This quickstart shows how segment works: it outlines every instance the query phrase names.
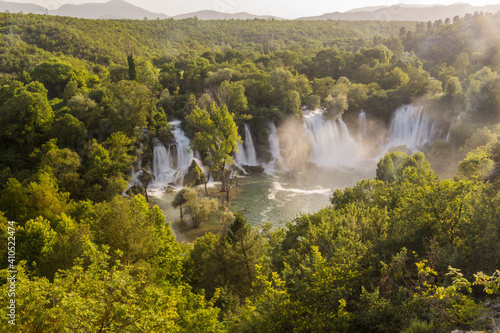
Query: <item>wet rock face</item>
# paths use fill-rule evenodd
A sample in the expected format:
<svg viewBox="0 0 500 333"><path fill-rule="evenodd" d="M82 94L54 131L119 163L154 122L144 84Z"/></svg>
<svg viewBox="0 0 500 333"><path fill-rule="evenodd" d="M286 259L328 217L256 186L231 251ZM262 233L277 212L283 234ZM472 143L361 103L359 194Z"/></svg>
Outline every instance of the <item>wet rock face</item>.
<svg viewBox="0 0 500 333"><path fill-rule="evenodd" d="M248 173L263 173L265 170L263 166L261 165L243 165L244 170Z"/></svg>

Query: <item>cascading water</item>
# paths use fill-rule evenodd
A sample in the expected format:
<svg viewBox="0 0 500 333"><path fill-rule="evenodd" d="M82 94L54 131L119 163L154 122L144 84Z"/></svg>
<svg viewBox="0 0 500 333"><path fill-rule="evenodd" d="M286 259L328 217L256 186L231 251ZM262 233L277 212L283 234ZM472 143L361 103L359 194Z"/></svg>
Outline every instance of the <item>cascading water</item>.
<svg viewBox="0 0 500 333"><path fill-rule="evenodd" d="M259 164L257 159L256 152L251 133L248 124L244 124L245 134L245 138L244 143L238 143L238 153L235 154L235 160L236 164L240 165L244 165L255 166Z"/></svg>
<svg viewBox="0 0 500 333"><path fill-rule="evenodd" d="M154 181L152 185L154 187L158 185L166 185L170 183L175 183L176 177L175 178L176 169L173 165L173 160L172 155L170 149L167 149L162 143L157 143L154 148L153 167Z"/></svg>
<svg viewBox="0 0 500 333"><path fill-rule="evenodd" d="M309 160L318 166L327 168L347 166L355 167L360 158L360 148L355 140L351 136L346 125L340 116L335 120L326 120L323 115L324 110L316 109L318 110L310 111L304 115L304 124L310 148Z"/></svg>
<svg viewBox="0 0 500 333"><path fill-rule="evenodd" d="M365 138L367 134L368 128L368 126L366 114L363 109L361 111L358 116L358 135L357 133L358 139L359 141L363 141Z"/></svg>
<svg viewBox="0 0 500 333"><path fill-rule="evenodd" d="M277 131L275 124L271 121L270 123L269 121L268 138L270 147L271 159L269 163L265 165L265 169L266 173L275 173L277 167L284 168L283 162L282 160L279 139Z"/></svg>
<svg viewBox="0 0 500 333"><path fill-rule="evenodd" d="M449 141L452 127L459 119L460 121L461 115L460 113L458 116L454 118L450 124L450 126L449 126L445 140L447 142Z"/></svg>
<svg viewBox="0 0 500 333"><path fill-rule="evenodd" d="M182 185L183 177L193 160L193 155L189 148L189 139L180 127L181 121L175 120L170 122L175 142L167 148L162 143L157 143L154 148L153 167L153 173L155 178L152 184L150 185L149 190L160 189L169 184L174 184L178 186Z"/></svg>
<svg viewBox="0 0 500 333"><path fill-rule="evenodd" d="M387 138L386 151L397 146L405 146L413 152L433 141L435 134L435 128L433 124L423 111L423 106L405 105L395 110L391 123L388 136Z"/></svg>
<svg viewBox="0 0 500 333"><path fill-rule="evenodd" d="M172 126L172 130L175 140L175 144L177 155L177 169L184 167L189 167L193 159L193 154L190 150L189 145L191 140L186 136L184 131L180 128L181 120L175 120L170 122Z"/></svg>
<svg viewBox="0 0 500 333"><path fill-rule="evenodd" d="M129 189L133 187L134 186L143 186L142 181L141 183L140 177L142 176L143 172L141 165L141 160L140 156L142 155L143 151L144 148L142 143L141 142L140 147L136 153L137 157L137 166L130 171L130 177L132 178L124 192L122 194L126 196Z"/></svg>

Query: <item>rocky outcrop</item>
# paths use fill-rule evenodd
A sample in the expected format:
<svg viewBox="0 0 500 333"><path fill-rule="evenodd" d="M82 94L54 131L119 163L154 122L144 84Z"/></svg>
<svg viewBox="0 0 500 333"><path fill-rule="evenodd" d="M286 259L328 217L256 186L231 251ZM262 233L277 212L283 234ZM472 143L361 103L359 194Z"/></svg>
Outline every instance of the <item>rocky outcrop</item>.
<svg viewBox="0 0 500 333"><path fill-rule="evenodd" d="M192 187L204 184L204 176L203 172L199 166L197 164L195 160L193 160L187 172L184 176L182 185L188 187Z"/></svg>
<svg viewBox="0 0 500 333"><path fill-rule="evenodd" d="M261 165L244 165L242 166L245 171L245 172L250 173L263 173L265 170L263 166Z"/></svg>

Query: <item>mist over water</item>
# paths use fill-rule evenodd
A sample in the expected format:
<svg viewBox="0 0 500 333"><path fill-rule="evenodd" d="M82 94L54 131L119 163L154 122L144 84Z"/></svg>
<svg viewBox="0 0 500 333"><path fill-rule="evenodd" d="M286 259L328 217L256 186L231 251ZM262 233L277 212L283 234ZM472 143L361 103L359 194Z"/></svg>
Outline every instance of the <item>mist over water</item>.
<svg viewBox="0 0 500 333"><path fill-rule="evenodd" d="M340 116L337 120L325 120L322 110L316 110L310 112L304 116L306 134L310 149L309 161L320 167L329 168L355 167L363 155L362 150L359 144L350 134L346 124Z"/></svg>
<svg viewBox="0 0 500 333"><path fill-rule="evenodd" d="M258 225L269 220L276 225L281 225L291 220L300 214L314 212L329 205L333 190L353 185L360 179L374 176L376 160L365 158L365 153L359 138L354 138L342 118L331 120L325 119L324 110L305 111L303 121L292 119L281 125L278 130L272 121L269 125L269 143L272 159L265 166L266 174L247 174L242 180L241 192L231 203L231 209L244 215L251 224ZM359 131L367 130L366 117Z"/></svg>
<svg viewBox="0 0 500 333"><path fill-rule="evenodd" d="M248 124L244 124L245 141L239 144L239 153L235 154L235 163L240 166L263 165L265 172L245 174L238 179L237 194L231 201L230 209L243 214L251 224L258 225L268 220L277 225L282 225L302 213L311 213L329 205L331 195L334 190L352 186L361 179L374 177L379 158L395 147L403 147L415 152L439 137L440 132L424 111L422 106L406 105L394 111L389 128L385 128L378 122L369 118L364 111L359 113L353 132L340 116L335 119L327 119L321 109L309 111L305 110L303 120L291 119L284 122L277 128L273 122L268 123L269 152L270 160L262 160L257 154L252 136L252 129ZM172 123L175 142L170 148L159 144L154 147L153 169L155 180L148 192L153 191L160 195L167 184L181 186L184 174L194 159L193 154L189 152L189 140L180 127L180 120Z"/></svg>
<svg viewBox="0 0 500 333"><path fill-rule="evenodd" d="M306 172L288 173L275 176L263 174L253 174L247 175L242 179L238 194L231 202L230 207L232 211L242 213L252 225L257 226L267 221L271 221L276 226L283 225L302 213L312 213L329 205L331 195L335 189L351 186L361 179L375 176L374 162L368 162L358 168L354 169L349 168L341 169L325 169L313 165Z"/></svg>

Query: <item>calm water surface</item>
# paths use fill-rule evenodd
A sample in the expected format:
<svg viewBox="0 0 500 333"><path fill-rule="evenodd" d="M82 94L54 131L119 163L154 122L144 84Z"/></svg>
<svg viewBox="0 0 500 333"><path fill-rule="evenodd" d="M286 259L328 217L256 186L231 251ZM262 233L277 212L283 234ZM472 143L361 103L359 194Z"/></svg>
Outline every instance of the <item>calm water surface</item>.
<svg viewBox="0 0 500 333"><path fill-rule="evenodd" d="M375 162L366 162L358 168L340 169L325 169L313 166L306 172L301 172L294 174L284 174L275 176L263 174L254 174L246 175L239 180L239 187L237 196L232 199L230 207L232 211L242 213L252 225L257 226L267 221L273 222L274 226L280 226L291 220L298 215L305 213L311 213L329 205L331 195L335 189L341 189L354 185L358 180L375 177Z"/></svg>

